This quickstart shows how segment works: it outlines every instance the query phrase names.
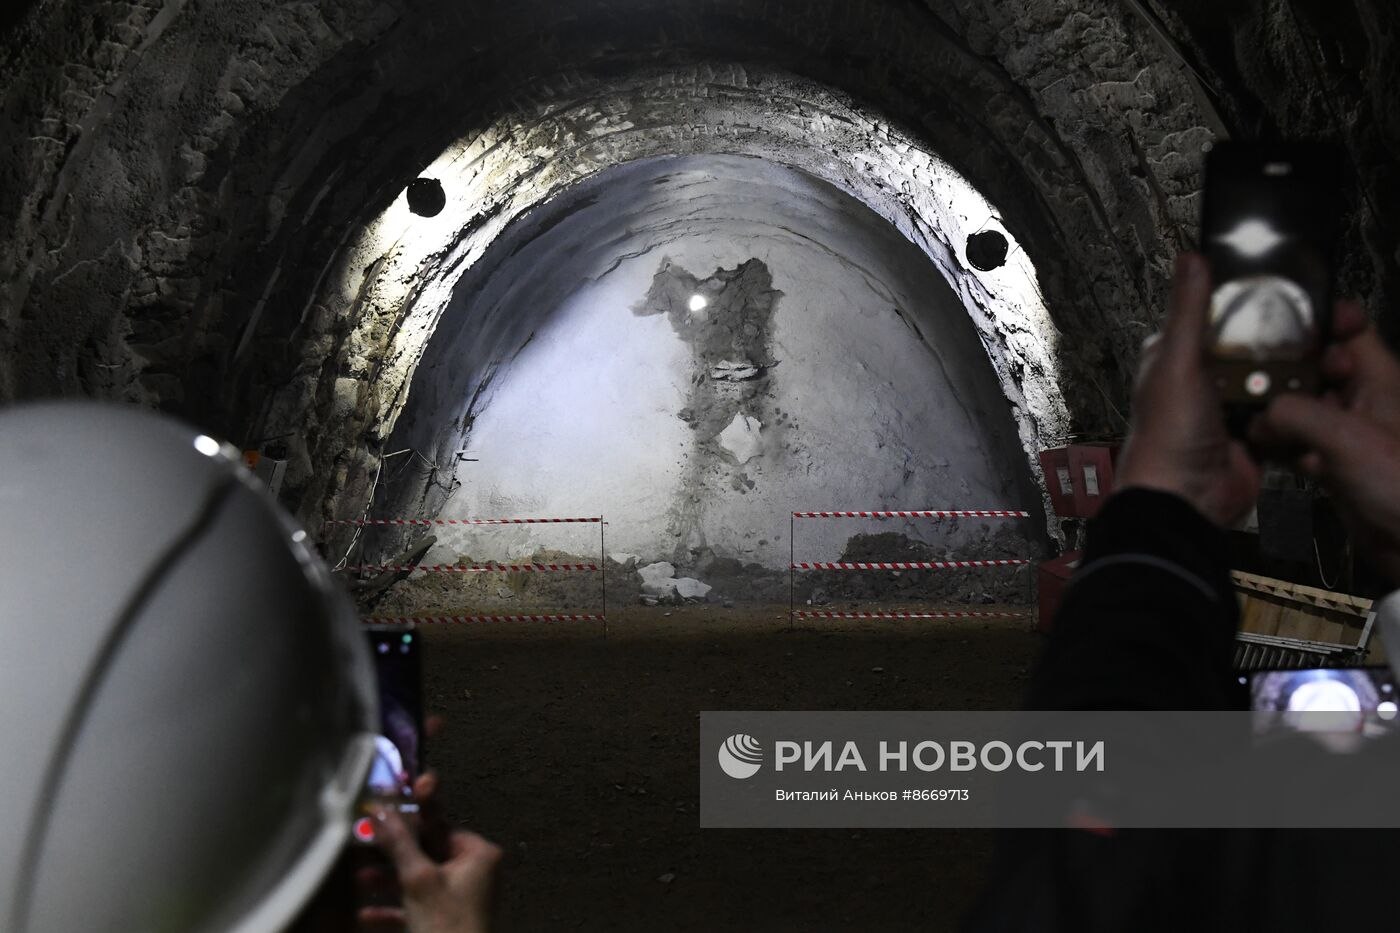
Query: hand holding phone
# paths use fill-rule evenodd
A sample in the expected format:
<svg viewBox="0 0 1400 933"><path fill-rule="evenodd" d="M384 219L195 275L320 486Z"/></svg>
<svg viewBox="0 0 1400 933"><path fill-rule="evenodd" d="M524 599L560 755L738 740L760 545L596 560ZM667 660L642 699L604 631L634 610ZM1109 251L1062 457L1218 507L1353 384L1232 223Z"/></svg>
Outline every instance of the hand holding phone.
<svg viewBox="0 0 1400 933"><path fill-rule="evenodd" d="M1187 502L1209 521L1222 527L1232 527L1250 510L1258 494L1260 471L1240 441L1230 436L1220 409L1219 394L1210 383L1203 346L1208 326L1211 281L1204 258L1191 252L1178 256L1163 333L1145 344L1133 392L1132 428L1114 469L1118 490L1138 487L1174 494Z"/></svg>
<svg viewBox="0 0 1400 933"><path fill-rule="evenodd" d="M420 636L414 629L397 626L371 626L366 632L375 666L380 705L380 732L376 739L375 755L367 777L361 814L354 824L353 839L362 844L373 844L376 837L376 823L371 812L377 807L390 806L405 816L410 824L414 824L418 806L413 794L414 783L423 772L423 723Z"/></svg>
<svg viewBox="0 0 1400 933"><path fill-rule="evenodd" d="M1334 148L1318 143L1225 143L1217 144L1207 156L1201 244L1213 278L1209 332L1209 372L1226 408L1238 415L1250 415L1284 392L1320 392L1319 362L1330 327L1334 254L1342 207L1337 198L1341 160Z"/></svg>

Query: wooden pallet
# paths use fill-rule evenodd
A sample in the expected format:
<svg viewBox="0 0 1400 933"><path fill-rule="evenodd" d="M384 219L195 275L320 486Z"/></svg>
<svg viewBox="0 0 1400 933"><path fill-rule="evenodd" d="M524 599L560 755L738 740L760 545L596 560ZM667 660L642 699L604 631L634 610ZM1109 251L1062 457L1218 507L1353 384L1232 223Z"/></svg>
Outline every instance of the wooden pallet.
<svg viewBox="0 0 1400 933"><path fill-rule="evenodd" d="M1234 570L1231 575L1240 600L1242 633L1359 648L1368 648L1372 600Z"/></svg>

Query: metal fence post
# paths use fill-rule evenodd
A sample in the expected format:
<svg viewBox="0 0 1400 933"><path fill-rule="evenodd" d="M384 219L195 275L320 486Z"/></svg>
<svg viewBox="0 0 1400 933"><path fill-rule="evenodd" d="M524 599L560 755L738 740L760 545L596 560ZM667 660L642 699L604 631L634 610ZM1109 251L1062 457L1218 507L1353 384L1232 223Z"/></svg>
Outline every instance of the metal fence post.
<svg viewBox="0 0 1400 933"><path fill-rule="evenodd" d="M795 628L795 523L796 513L792 513L790 517L790 556L789 573L790 583L789 620L790 628Z"/></svg>
<svg viewBox="0 0 1400 933"><path fill-rule="evenodd" d="M606 581L606 560L605 529L606 523L600 514L599 518L600 534L600 564L602 584L602 609L603 631L604 637L608 637L607 606Z"/></svg>

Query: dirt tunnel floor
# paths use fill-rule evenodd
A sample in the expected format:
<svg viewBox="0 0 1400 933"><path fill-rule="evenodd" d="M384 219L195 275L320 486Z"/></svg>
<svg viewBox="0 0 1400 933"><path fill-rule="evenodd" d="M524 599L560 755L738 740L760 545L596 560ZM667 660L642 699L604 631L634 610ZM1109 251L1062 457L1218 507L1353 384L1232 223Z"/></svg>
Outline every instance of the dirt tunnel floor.
<svg viewBox="0 0 1400 933"><path fill-rule="evenodd" d="M635 933L666 931L860 931L864 933L953 930L976 892L993 843L987 831L875 830L702 830L698 826L698 712L703 709L1003 709L1016 707L1040 641L1028 619L895 622L807 622L789 631L783 608L687 606L629 609L612 615L606 640L598 624L441 626L426 627L426 689L429 707L448 716L448 729L427 752L444 777L447 814L505 847L499 920L502 933L561 929Z"/></svg>

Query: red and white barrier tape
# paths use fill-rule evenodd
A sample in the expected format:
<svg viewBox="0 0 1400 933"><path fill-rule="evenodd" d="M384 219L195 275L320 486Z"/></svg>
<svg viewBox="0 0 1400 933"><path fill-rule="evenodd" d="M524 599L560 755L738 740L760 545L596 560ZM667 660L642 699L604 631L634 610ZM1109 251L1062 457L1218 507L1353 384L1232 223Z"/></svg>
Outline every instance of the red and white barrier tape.
<svg viewBox="0 0 1400 933"><path fill-rule="evenodd" d="M914 612L845 612L793 611L793 616L803 618L846 619L937 619L960 618L1025 618L1029 613L1023 612L974 611L953 611L918 613Z"/></svg>
<svg viewBox="0 0 1400 933"><path fill-rule="evenodd" d="M914 518L988 517L1007 518L1029 518L1029 512L1013 510L924 510L906 511L899 511L821 511L793 512L794 518L882 518L891 517Z"/></svg>
<svg viewBox="0 0 1400 933"><path fill-rule="evenodd" d="M556 572L579 571L597 571L601 568L594 564L532 564L528 565L354 565L344 569L353 572L381 573L386 572L417 571L430 573L515 572Z"/></svg>
<svg viewBox="0 0 1400 933"><path fill-rule="evenodd" d="M327 520L326 525L375 526L402 526L406 525L427 526L462 525L498 525L521 524L570 523L602 523L602 517L585 517L581 518L524 518L490 519L359 519Z"/></svg>
<svg viewBox="0 0 1400 933"><path fill-rule="evenodd" d="M464 624L484 622L580 622L605 621L606 616L598 614L580 614L578 615L547 615L429 616L399 617L373 617L361 619L366 624L404 625L409 624Z"/></svg>
<svg viewBox="0 0 1400 933"><path fill-rule="evenodd" d="M913 562L842 562L796 563L790 565L791 570L887 570L977 568L982 567L1025 565L1033 562L1025 559L994 559L984 560Z"/></svg>

